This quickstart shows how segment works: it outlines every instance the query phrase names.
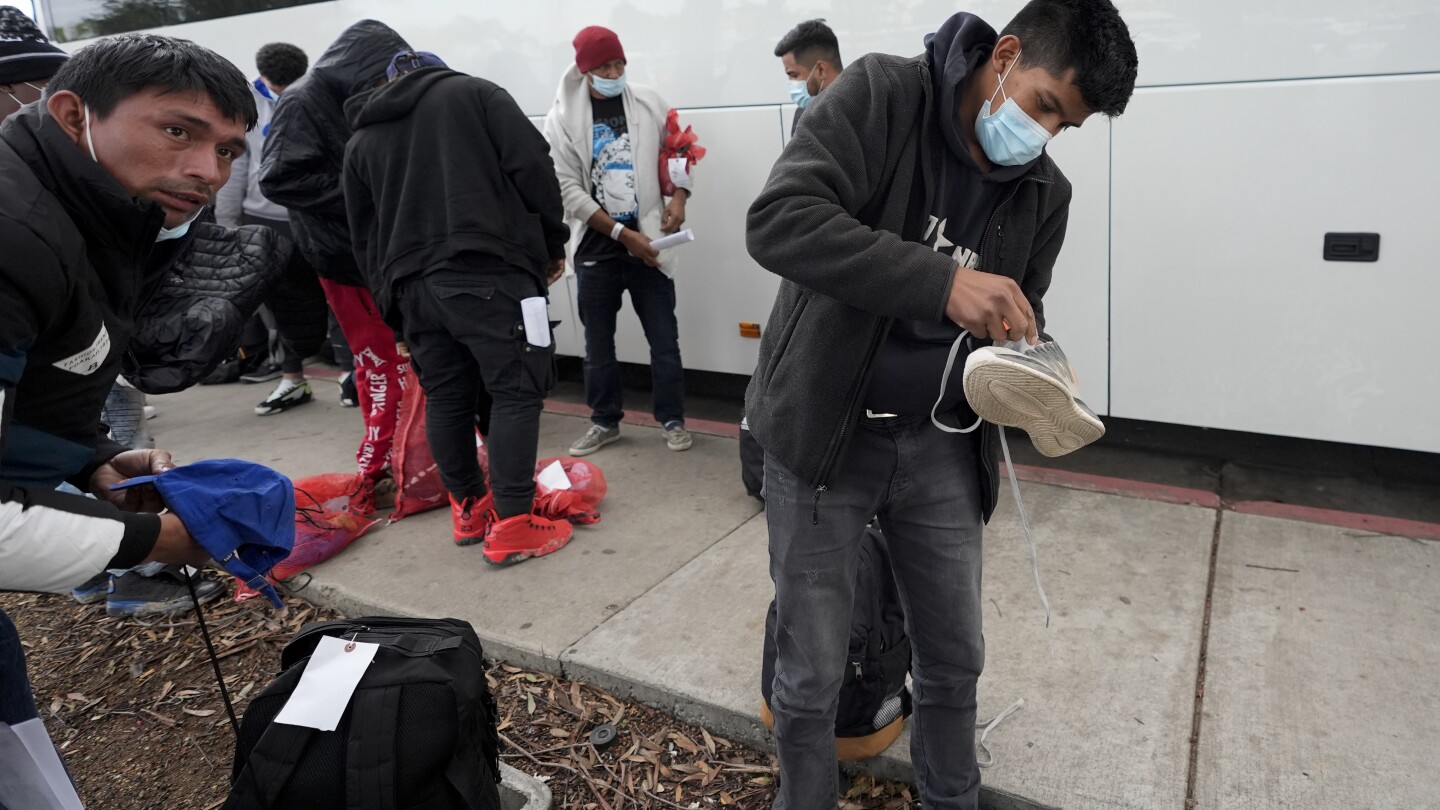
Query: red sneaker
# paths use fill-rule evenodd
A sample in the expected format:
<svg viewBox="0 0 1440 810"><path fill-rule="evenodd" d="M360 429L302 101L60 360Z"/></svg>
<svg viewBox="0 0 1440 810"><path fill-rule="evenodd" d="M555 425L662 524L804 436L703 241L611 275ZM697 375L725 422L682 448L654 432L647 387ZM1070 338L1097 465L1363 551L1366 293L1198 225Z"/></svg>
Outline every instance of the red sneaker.
<svg viewBox="0 0 1440 810"><path fill-rule="evenodd" d="M496 565L509 565L533 557L544 556L557 551L568 543L572 535L572 526L566 520L552 520L532 514L524 514L501 520L491 512L489 526L485 534L483 552L487 562Z"/></svg>
<svg viewBox="0 0 1440 810"><path fill-rule="evenodd" d="M481 498L468 498L462 502L457 502L452 495L450 501L455 545L467 546L479 543L484 539L491 522L494 507L493 494L488 493Z"/></svg>
<svg viewBox="0 0 1440 810"><path fill-rule="evenodd" d="M537 496L534 506L534 514L553 520L565 520L574 525L592 525L601 521L600 513L586 502L574 490L553 490L543 495Z"/></svg>

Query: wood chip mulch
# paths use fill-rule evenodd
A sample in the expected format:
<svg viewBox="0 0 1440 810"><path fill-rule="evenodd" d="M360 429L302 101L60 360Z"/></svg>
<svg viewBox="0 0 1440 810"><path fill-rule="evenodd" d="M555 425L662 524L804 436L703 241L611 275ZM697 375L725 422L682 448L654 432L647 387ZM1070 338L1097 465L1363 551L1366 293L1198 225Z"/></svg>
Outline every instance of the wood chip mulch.
<svg viewBox="0 0 1440 810"><path fill-rule="evenodd" d="M150 620L109 618L100 604L83 606L66 597L0 592L0 606L19 628L39 712L64 756L82 797L90 810L169 808L217 809L224 803L235 741L193 612ZM554 807L587 810L745 808L769 808L778 774L773 756L732 742L633 701L618 699L590 685L499 663L487 676L499 702L502 759L517 769L542 778L554 793ZM338 618L338 614L291 596L284 612L271 610L258 600L237 604L226 596L204 608L224 676L239 711L277 674L280 650L303 623ZM908 787L861 777L853 781L841 808L918 808ZM609 744L591 742L597 728L608 725L616 731Z"/></svg>

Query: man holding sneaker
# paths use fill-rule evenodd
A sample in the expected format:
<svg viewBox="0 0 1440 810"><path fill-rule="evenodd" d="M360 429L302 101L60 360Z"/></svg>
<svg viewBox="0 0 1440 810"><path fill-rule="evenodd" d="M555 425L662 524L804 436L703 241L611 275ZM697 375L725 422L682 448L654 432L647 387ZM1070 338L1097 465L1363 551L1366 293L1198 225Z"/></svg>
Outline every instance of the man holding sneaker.
<svg viewBox="0 0 1440 810"><path fill-rule="evenodd" d="M776 808L834 810L837 798L834 721L845 665L857 552L867 522L877 515L890 546L912 648L914 714L910 745L922 804L936 810L978 808L980 780L975 754L976 686L984 661L980 596L982 531L998 497L997 423L1027 427L1038 446L1074 449L1099 434L1049 436L1083 423L1080 404L1048 374L1032 374L1030 353L980 347L960 375L962 351L989 340L1037 342L1044 324L1042 303L1065 233L1071 185L1044 150L1049 139L1097 114L1119 116L1134 90L1138 60L1126 26L1109 0L1031 0L1000 34L974 14L957 13L925 40L925 53L911 59L870 53L853 63L811 104L748 215L747 248L760 264L783 278L745 403L750 426L765 449L765 495L779 627L772 703L780 778ZM1040 419L1009 405L1027 401L1050 403L1067 418Z"/></svg>
<svg viewBox="0 0 1440 810"><path fill-rule="evenodd" d="M669 106L652 88L626 82L626 58L618 36L608 29L592 25L579 32L573 42L577 58L562 78L543 130L552 148L566 213L571 217L573 259L577 276L578 310L585 332L584 372L587 403L592 411L592 425L570 448L571 456L585 456L619 439L623 408L623 389L615 345L616 318L627 290L650 345L654 416L671 451L684 451L693 445L684 425L684 378L676 316L675 255L651 248L651 240L681 229L689 190L680 188L668 202L662 197L658 166Z"/></svg>

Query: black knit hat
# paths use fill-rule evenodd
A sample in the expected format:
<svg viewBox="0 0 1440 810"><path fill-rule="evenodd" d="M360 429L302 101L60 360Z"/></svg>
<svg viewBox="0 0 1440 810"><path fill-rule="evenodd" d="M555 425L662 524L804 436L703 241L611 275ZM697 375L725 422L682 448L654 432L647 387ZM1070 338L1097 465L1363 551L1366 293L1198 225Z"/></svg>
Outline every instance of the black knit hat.
<svg viewBox="0 0 1440 810"><path fill-rule="evenodd" d="M0 84L12 84L28 81L48 80L55 74L68 56L66 52L53 45L29 17L13 6L0 6Z"/></svg>

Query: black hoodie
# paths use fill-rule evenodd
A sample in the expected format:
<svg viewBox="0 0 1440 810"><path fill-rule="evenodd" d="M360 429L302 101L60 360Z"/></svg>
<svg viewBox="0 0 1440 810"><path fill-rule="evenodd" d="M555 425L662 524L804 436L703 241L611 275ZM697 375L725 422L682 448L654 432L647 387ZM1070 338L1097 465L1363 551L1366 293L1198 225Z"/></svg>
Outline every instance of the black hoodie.
<svg viewBox="0 0 1440 810"><path fill-rule="evenodd" d="M347 99L370 90L383 76L396 53L410 49L404 39L385 24L366 19L349 27L323 53L310 72L285 90L274 112L262 155L261 190L268 199L290 210L292 228L298 248L322 277L355 286L365 286L354 260L341 183L345 150L351 131L343 110Z"/></svg>
<svg viewBox="0 0 1440 810"><path fill-rule="evenodd" d="M389 304L391 290L403 278L443 266L474 267L476 262L453 263L462 254L487 257L534 274L542 296L549 262L564 258L568 236L557 177L546 140L506 91L493 83L438 66L410 72L373 93L353 98L346 108L354 134L346 152L344 190L355 254L380 308L394 327L399 325Z"/></svg>
<svg viewBox="0 0 1440 810"><path fill-rule="evenodd" d="M1029 171L1035 162L1018 166L997 166L983 172L969 152L967 127L958 114L966 85L987 62L999 37L989 24L969 13L957 13L924 40L939 114L935 120L947 147L938 161L937 193L929 205L917 200L910 213L926 245L968 268L978 268L991 216L1015 181ZM897 319L875 358L874 377L864 404L871 411L906 415L928 414L935 404L951 345L963 331L946 317L937 322ZM961 376L968 349L980 344L972 340L955 358L955 368L937 413L956 415L941 420L956 426L968 426L976 419L966 403Z"/></svg>

